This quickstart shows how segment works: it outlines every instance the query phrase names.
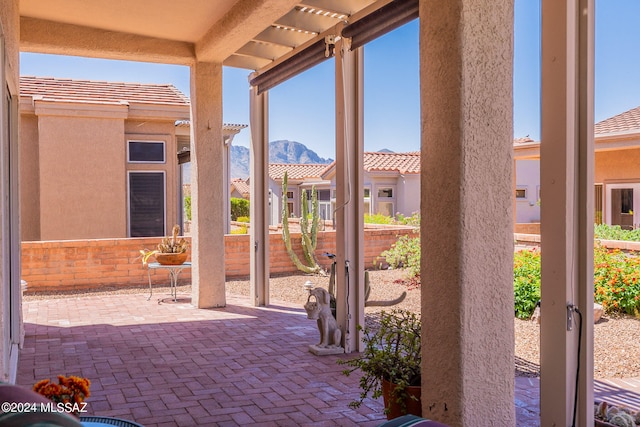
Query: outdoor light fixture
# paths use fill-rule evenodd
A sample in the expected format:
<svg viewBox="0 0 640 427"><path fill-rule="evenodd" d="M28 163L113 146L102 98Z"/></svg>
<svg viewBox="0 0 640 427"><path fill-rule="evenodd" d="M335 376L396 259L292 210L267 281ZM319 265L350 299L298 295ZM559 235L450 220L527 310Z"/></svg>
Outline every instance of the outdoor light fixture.
<svg viewBox="0 0 640 427"><path fill-rule="evenodd" d="M309 280L307 280L304 284L303 286L304 290L305 290L310 293L314 286L314 284Z"/></svg>

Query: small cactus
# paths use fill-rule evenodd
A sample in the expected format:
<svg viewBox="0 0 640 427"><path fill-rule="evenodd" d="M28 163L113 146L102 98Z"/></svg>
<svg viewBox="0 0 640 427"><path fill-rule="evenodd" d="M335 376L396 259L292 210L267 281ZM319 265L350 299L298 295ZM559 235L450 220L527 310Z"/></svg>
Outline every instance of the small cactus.
<svg viewBox="0 0 640 427"><path fill-rule="evenodd" d="M158 246L158 253L185 253L188 247L188 242L183 238L178 239L178 235L180 231L179 225L174 225L171 237L164 237L162 241Z"/></svg>
<svg viewBox="0 0 640 427"><path fill-rule="evenodd" d="M619 411L610 418L609 418L608 422L619 427L637 427L633 417L629 414L623 411Z"/></svg>

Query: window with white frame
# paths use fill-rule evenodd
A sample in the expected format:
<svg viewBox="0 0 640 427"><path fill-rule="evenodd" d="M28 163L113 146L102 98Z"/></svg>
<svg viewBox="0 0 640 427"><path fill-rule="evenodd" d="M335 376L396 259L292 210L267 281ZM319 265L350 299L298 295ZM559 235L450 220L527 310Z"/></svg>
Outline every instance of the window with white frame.
<svg viewBox="0 0 640 427"><path fill-rule="evenodd" d="M395 215L395 192L393 187L377 187L377 213L387 216L392 217Z"/></svg>
<svg viewBox="0 0 640 427"><path fill-rule="evenodd" d="M127 152L127 158L129 163L165 163L166 159L165 150L165 143L162 141L132 141L128 141Z"/></svg>
<svg viewBox="0 0 640 427"><path fill-rule="evenodd" d="M363 200L364 198L363 209L365 214L370 214L371 212L371 192L370 188L365 187L363 190Z"/></svg>

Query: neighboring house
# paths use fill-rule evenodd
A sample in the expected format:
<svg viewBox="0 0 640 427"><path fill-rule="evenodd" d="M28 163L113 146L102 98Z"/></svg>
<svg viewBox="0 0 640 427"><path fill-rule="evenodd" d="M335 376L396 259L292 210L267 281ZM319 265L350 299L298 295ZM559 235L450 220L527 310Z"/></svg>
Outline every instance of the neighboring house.
<svg viewBox="0 0 640 427"><path fill-rule="evenodd" d="M414 196L420 192L420 152L399 153L365 152L363 160L364 178L364 209L366 213L393 216L398 213L408 216L420 210L419 199ZM276 225L281 221L282 197L282 179L286 170L288 174L287 201L291 215L298 218L301 214L300 196L302 191L307 191L310 201L310 191L314 186L318 194L320 217L326 220L332 220L336 205L336 191L335 162L328 164L269 164L271 216L270 225Z"/></svg>
<svg viewBox="0 0 640 427"><path fill-rule="evenodd" d="M330 188L331 184L329 180L323 180L322 175L329 165L325 164L269 164L269 185L270 215L269 222L272 226L280 223L282 218L281 214L283 197L282 190L282 184L285 172L287 172L287 183L288 185L286 197L289 211L291 217L301 217L301 199L302 191L310 191L314 186L318 193L318 197L320 204L320 218L327 220L332 219L331 210Z"/></svg>
<svg viewBox="0 0 640 427"><path fill-rule="evenodd" d="M230 197L247 199L248 201L250 198L250 187L249 180L247 179L236 178L231 181Z"/></svg>
<svg viewBox="0 0 640 427"><path fill-rule="evenodd" d="M395 153L381 152L364 152L363 167L364 171L363 184L364 212L372 214L380 214L391 216L398 214L409 216L420 210L420 201L416 194L420 194L420 152ZM335 207L336 171L334 161L323 174L321 178L331 181L331 201L332 211Z"/></svg>
<svg viewBox="0 0 640 427"><path fill-rule="evenodd" d="M24 76L20 78L20 181L21 237L23 241L160 236L168 234L174 224L182 222L182 185L178 154L188 152L190 141L188 120L190 116L189 99L172 85L121 83ZM225 126L224 136L232 135L240 131L235 126Z"/></svg>
<svg viewBox="0 0 640 427"><path fill-rule="evenodd" d="M595 221L630 229L640 227L640 106L595 124L595 150L594 173ZM537 215L529 216L523 211L536 197L543 204L545 198L540 196L540 179L539 170L540 142L523 139L514 141L514 150L516 162L516 198L523 195L523 190L527 191L527 204L516 201L516 222L539 222L539 209Z"/></svg>

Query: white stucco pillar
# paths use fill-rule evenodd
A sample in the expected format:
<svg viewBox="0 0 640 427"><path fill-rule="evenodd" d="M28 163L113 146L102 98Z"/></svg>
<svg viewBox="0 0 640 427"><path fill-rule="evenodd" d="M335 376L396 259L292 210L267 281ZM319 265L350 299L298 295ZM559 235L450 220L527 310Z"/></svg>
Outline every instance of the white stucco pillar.
<svg viewBox="0 0 640 427"><path fill-rule="evenodd" d="M268 92L257 95L257 87L252 87L250 95L250 116L251 132L250 155L251 160L250 171L250 192L251 196L250 209L251 226L250 231L250 268L251 300L255 306L266 306L269 302L269 217L270 208L269 203L268 170Z"/></svg>
<svg viewBox="0 0 640 427"><path fill-rule="evenodd" d="M421 172L421 253L423 350L422 377L422 398L423 416L455 427L489 425L514 426L514 327L512 177L513 170L512 123L513 0L486 2L471 0L444 1L436 0L420 0L421 119L422 125Z"/></svg>
<svg viewBox="0 0 640 427"><path fill-rule="evenodd" d="M192 204L192 303L199 308L218 307L225 306L224 222L226 197L227 191L224 187L224 150L222 128L222 64L200 62L191 66L191 154L192 170L191 174Z"/></svg>
<svg viewBox="0 0 640 427"><path fill-rule="evenodd" d="M335 213L336 233L336 280L337 320L343 331L343 341L345 352L362 351L362 345L356 325L364 325L364 292L363 179L363 52L361 47L353 51L348 50L349 40L341 39L336 45L336 55L335 59L336 71L336 205Z"/></svg>
<svg viewBox="0 0 640 427"><path fill-rule="evenodd" d="M578 356L580 361L579 394L576 426L593 426L593 263L594 185L593 170L594 154L593 131L593 68L594 48L593 39L594 7L593 0L575 0L563 2L542 0L542 68L541 163L541 243L542 247L541 310L541 425L572 425ZM578 355L578 315L567 311L567 305L577 306L583 317L581 354Z"/></svg>

